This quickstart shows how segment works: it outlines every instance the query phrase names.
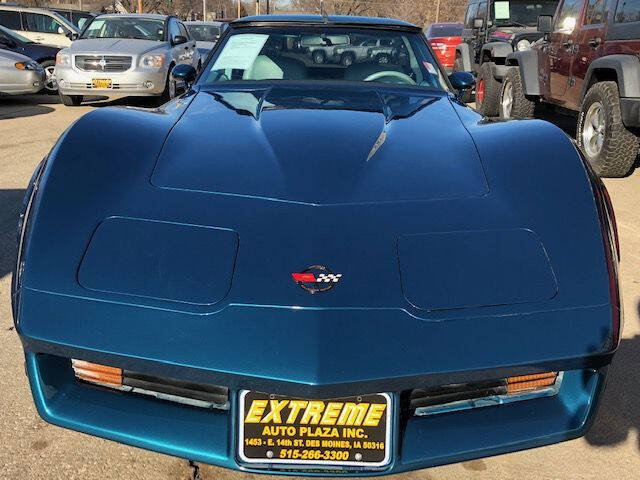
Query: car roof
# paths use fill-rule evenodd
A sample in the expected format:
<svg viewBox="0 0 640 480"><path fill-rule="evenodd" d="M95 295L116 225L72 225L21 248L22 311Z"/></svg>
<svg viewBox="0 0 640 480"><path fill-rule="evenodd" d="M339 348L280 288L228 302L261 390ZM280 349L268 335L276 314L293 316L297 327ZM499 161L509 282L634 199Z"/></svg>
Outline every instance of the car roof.
<svg viewBox="0 0 640 480"><path fill-rule="evenodd" d="M186 22L182 22L186 25L205 25L216 26L220 26L224 23L223 22L217 21L184 21Z"/></svg>
<svg viewBox="0 0 640 480"><path fill-rule="evenodd" d="M315 24L332 26L353 25L361 26L390 27L396 27L415 29L420 28L412 24L401 20L387 18L352 16L330 16L295 14L288 14L286 15L260 15L243 17L231 22L231 25L238 25L260 23L276 23L280 24L284 23L301 24Z"/></svg>
<svg viewBox="0 0 640 480"><path fill-rule="evenodd" d="M10 5L0 4L0 9L6 10L19 11L26 11L36 13L51 14L58 15L57 13L49 9L44 8L30 7L24 6Z"/></svg>
<svg viewBox="0 0 640 480"><path fill-rule="evenodd" d="M169 15L155 14L148 13L142 14L133 13L121 14L107 13L109 14L102 14L97 16L96 18L135 18L165 20L170 17Z"/></svg>
<svg viewBox="0 0 640 480"><path fill-rule="evenodd" d="M0 4L0 10L17 11L23 11L42 14L51 16L55 18L66 26L73 29L76 33L79 29L71 22L58 13L54 11L44 8L40 8L17 6L11 6Z"/></svg>

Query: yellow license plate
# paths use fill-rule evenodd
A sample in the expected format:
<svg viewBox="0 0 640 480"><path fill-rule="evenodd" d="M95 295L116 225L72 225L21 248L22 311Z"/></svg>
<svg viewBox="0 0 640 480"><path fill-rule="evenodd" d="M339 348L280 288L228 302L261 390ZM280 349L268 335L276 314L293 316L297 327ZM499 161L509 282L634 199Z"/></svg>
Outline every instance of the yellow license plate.
<svg viewBox="0 0 640 480"><path fill-rule="evenodd" d="M380 467L389 464L391 459L391 397L387 394L372 394L353 397L319 400L300 399L251 391L241 391L239 401L239 435L238 454L243 463L306 465Z"/></svg>
<svg viewBox="0 0 640 480"><path fill-rule="evenodd" d="M92 82L93 88L101 89L105 89L112 88L112 80L110 79L93 79Z"/></svg>

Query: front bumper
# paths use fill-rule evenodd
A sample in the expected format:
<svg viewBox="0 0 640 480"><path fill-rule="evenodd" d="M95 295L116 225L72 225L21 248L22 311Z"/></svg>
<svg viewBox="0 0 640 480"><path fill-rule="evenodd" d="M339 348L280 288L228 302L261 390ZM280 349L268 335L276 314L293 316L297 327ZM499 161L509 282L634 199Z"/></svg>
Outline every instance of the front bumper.
<svg viewBox="0 0 640 480"><path fill-rule="evenodd" d="M0 94L9 95L15 95L35 93L39 92L44 86L46 77L46 73L42 69L38 70L16 70L12 72L0 81Z"/></svg>
<svg viewBox="0 0 640 480"><path fill-rule="evenodd" d="M156 96L162 94L166 86L167 72L163 69L134 69L124 72L93 72L81 71L73 67L56 65L55 73L60 93L66 95L93 95L113 97L136 96ZM110 79L112 83L112 88L94 88L93 79Z"/></svg>
<svg viewBox="0 0 640 480"><path fill-rule="evenodd" d="M196 408L81 383L75 380L68 356L83 354L59 345L39 345L37 349L55 351L56 355L31 352L28 347L38 345L24 340L27 370L38 413L47 421L53 424L150 450L233 469L264 473L291 473L297 475L318 475L318 472L269 470L243 465L237 458L238 389L229 390L230 408L226 410ZM351 470L324 472L338 476L380 475L418 469L545 445L578 437L586 432L594 416L605 382L607 366L565 372L560 391L554 396L501 405L417 417L407 408L406 391L392 391L392 432L391 441L392 461L388 466L375 470ZM287 390L305 396L314 390L314 386L289 384ZM171 370L175 366L147 364L146 369ZM351 394L364 394L363 385L353 384ZM256 378L242 378L241 383L251 387ZM275 381L270 393L278 393L279 384ZM121 362L128 363L131 359L120 358ZM83 352L91 356L98 352Z"/></svg>

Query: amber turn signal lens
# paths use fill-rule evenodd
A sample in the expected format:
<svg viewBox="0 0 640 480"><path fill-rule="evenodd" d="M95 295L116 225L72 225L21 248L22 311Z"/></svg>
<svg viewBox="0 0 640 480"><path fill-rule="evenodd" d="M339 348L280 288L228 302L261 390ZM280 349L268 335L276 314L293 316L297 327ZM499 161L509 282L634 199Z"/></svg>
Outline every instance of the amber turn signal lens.
<svg viewBox="0 0 640 480"><path fill-rule="evenodd" d="M517 393L525 391L541 389L554 385L558 376L558 372L547 372L539 374L518 376L507 378L507 393L510 394Z"/></svg>
<svg viewBox="0 0 640 480"><path fill-rule="evenodd" d="M90 382L115 387L122 387L122 369L88 362L75 359L71 360L73 369L77 378Z"/></svg>

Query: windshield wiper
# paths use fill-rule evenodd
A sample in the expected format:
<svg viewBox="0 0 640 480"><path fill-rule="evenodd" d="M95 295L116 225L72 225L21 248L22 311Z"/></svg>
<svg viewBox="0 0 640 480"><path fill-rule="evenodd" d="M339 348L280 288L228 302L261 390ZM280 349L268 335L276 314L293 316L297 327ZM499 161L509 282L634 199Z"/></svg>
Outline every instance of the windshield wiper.
<svg viewBox="0 0 640 480"><path fill-rule="evenodd" d="M534 27L532 25L528 25L515 21L511 20L505 23L498 24L496 25L502 27L507 26L518 26L526 28Z"/></svg>

